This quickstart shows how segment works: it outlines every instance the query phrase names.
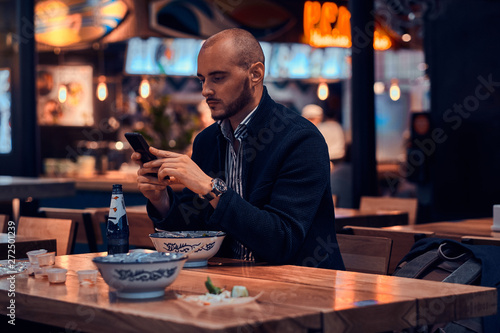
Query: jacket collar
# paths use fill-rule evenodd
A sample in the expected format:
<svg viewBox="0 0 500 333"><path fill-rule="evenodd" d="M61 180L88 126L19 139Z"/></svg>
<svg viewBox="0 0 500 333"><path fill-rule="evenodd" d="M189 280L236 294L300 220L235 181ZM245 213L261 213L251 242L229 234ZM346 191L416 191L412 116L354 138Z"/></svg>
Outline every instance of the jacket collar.
<svg viewBox="0 0 500 333"><path fill-rule="evenodd" d="M268 123L271 115L274 111L275 102L271 98L268 93L266 86L263 86L263 93L260 101L258 106L253 115L251 121L247 124L247 128L249 135L254 135L263 127Z"/></svg>

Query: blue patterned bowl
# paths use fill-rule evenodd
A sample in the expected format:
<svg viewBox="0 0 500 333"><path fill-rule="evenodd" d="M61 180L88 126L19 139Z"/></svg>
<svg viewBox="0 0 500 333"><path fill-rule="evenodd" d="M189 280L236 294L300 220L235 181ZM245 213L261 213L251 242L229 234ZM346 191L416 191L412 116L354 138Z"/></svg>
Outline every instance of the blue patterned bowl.
<svg viewBox="0 0 500 333"><path fill-rule="evenodd" d="M98 268L104 280L111 288L115 290L118 297L132 299L138 299L160 297L165 294L165 288L174 282L187 259L187 255L178 253L171 253L155 252L147 253L135 252L137 253L119 254L93 258L93 262Z"/></svg>
<svg viewBox="0 0 500 333"><path fill-rule="evenodd" d="M184 266L185 267L199 267L207 265L207 261L217 253L227 233L220 231L159 231L149 235L155 247L158 252L166 252L183 253L188 254L188 259Z"/></svg>

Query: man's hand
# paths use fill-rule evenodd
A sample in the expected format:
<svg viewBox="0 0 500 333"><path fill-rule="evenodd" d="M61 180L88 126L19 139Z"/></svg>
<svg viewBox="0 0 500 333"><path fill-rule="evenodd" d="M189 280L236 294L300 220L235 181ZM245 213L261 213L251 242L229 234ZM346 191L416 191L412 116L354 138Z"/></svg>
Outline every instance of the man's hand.
<svg viewBox="0 0 500 333"><path fill-rule="evenodd" d="M211 182L211 177L204 173L192 159L186 155L168 151L161 150L151 147L150 151L159 158L153 161L148 162L143 165L143 174L149 172L158 172L157 184L166 186L173 183L180 183L195 193L203 195L211 191L212 187ZM167 175L171 179L164 179Z"/></svg>
<svg viewBox="0 0 500 333"><path fill-rule="evenodd" d="M138 188L143 195L154 205L161 214L166 214L170 207L169 197L166 188L169 184L167 180L167 182L160 183L159 179L150 175L153 173L157 173L159 169L155 168L147 168L142 164L141 159L141 154L136 152L131 155L131 159L135 162L140 165L140 167L137 173L138 177L137 178Z"/></svg>

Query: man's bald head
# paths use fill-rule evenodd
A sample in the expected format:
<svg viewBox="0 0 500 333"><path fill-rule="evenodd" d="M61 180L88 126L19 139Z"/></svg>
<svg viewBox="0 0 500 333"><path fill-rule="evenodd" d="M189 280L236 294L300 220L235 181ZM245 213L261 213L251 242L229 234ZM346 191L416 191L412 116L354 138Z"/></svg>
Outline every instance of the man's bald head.
<svg viewBox="0 0 500 333"><path fill-rule="evenodd" d="M247 69L253 64L259 62L263 64L265 60L263 52L259 42L257 40L252 34L245 30L237 28L224 30L208 38L203 44L201 48L200 53L209 48L221 42L226 42L230 45L235 57L235 63L242 68Z"/></svg>

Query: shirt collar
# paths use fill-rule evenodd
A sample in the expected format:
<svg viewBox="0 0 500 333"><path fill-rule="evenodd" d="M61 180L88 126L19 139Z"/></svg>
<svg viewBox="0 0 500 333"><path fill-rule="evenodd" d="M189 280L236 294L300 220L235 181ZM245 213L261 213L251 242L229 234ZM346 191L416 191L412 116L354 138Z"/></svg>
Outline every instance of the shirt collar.
<svg viewBox="0 0 500 333"><path fill-rule="evenodd" d="M253 115L258 107L257 105L240 123L236 129L233 134L231 125L229 119L219 120L218 123L225 138L231 142L235 139L241 140L247 132L245 129L247 125L251 120Z"/></svg>

